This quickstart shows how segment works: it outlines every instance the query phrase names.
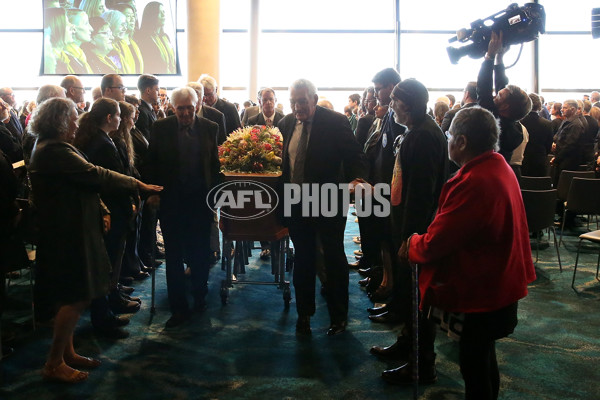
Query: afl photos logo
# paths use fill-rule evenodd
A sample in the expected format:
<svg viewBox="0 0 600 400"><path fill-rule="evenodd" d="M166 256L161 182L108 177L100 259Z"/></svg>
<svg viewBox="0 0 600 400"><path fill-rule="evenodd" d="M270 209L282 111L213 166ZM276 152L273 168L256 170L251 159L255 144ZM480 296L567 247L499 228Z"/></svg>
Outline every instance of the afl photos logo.
<svg viewBox="0 0 600 400"><path fill-rule="evenodd" d="M220 208L220 217L236 220L251 220L261 218L273 212L280 201L276 192L272 187L260 182L249 180L234 180L225 182L213 188L207 196L207 205L215 211Z"/></svg>

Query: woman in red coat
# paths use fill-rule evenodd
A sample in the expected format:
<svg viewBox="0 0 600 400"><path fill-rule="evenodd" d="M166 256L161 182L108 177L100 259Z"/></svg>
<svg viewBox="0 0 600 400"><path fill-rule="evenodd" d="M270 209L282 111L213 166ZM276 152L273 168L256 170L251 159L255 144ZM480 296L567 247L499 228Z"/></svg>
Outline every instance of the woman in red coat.
<svg viewBox="0 0 600 400"><path fill-rule="evenodd" d="M527 295L527 285L536 278L532 260L525 211L516 177L502 156L495 152L499 132L496 120L490 112L478 107L461 110L452 121L448 145L450 159L461 167L456 176L448 181L441 192L437 215L425 234L411 236L408 243L408 259L421 266L420 280L421 306L422 310L433 309L433 315L440 316L442 320L458 321L460 338L460 367L465 383L466 399L497 399L499 390L499 374L495 351L495 341L512 333L517 323L517 301Z"/></svg>

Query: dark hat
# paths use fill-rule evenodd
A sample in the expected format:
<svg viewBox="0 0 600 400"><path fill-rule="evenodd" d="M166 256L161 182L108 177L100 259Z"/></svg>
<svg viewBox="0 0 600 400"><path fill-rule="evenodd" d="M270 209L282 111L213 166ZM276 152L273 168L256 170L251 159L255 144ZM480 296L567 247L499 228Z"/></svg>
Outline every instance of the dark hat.
<svg viewBox="0 0 600 400"><path fill-rule="evenodd" d="M392 92L393 96L401 101L412 109L417 109L426 108L429 98L428 91L424 85L415 79L411 78L402 81L395 86Z"/></svg>

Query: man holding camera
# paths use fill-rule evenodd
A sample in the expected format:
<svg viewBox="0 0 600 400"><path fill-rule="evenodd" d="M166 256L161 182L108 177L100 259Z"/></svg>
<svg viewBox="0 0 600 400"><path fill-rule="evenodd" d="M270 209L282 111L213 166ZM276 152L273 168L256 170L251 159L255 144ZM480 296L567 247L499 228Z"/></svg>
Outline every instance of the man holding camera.
<svg viewBox="0 0 600 400"><path fill-rule="evenodd" d="M523 142L523 135L521 125L517 122L527 115L531 109L531 101L526 92L514 85L508 85L508 80L503 62L503 55L509 48L503 46L503 32L492 32L487 52L479 73L477 81L478 102L480 106L489 110L500 120L499 152L509 163L513 151ZM493 96L493 82L496 90L496 96Z"/></svg>

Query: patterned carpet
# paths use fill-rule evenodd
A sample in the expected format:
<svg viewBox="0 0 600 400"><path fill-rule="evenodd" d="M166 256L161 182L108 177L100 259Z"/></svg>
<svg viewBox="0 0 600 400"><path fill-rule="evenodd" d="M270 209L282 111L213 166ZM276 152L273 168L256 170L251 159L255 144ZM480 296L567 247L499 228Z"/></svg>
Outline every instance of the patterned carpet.
<svg viewBox="0 0 600 400"><path fill-rule="evenodd" d="M326 337L325 332L329 323L324 299L318 295L316 316L312 319L313 336L298 339L295 334L296 315L293 290L290 311L285 311L282 291L273 286L237 285L230 291L228 306L221 306L220 285L225 274L218 265L210 271L209 308L202 314L196 314L188 324L175 331L164 331L164 324L169 316L166 294L164 266L157 270L156 315L150 315L150 280L137 284L135 294L143 299L142 309L131 319L129 339L113 341L97 337L91 329L87 313L81 320L76 333L76 348L83 354L100 358L104 364L92 372L87 382L71 386L44 382L39 373L49 347L52 332L45 326L32 331L28 308L29 295L26 275L8 288L11 309L3 317L3 332L16 352L1 362L2 374L1 399L315 399L412 399L412 389L386 385L379 377L381 371L397 364L379 361L368 353L373 344L392 344L399 328L370 323L365 310L371 304L357 284L359 277L355 271L350 271L350 310L348 332L334 337ZM497 346L501 375L501 399L539 400L600 399L600 370L596 367L600 355L599 314L600 284L594 278L598 251L592 246L583 247L577 281L581 296L570 289L577 239L571 231L560 248L564 271L559 273L554 246L541 250L537 281L531 285L530 295L520 303L520 322L514 335L499 342ZM438 383L421 388L421 399L463 399L463 384L457 364L457 346L440 333L436 342L438 355ZM258 250L254 250L250 263L241 279L271 281L270 267L258 259ZM350 216L346 232L346 251L349 260L353 261L353 251L359 247L351 241L359 229Z"/></svg>

